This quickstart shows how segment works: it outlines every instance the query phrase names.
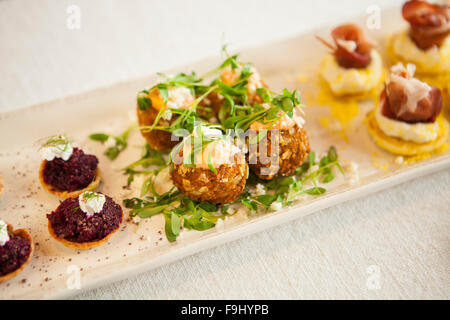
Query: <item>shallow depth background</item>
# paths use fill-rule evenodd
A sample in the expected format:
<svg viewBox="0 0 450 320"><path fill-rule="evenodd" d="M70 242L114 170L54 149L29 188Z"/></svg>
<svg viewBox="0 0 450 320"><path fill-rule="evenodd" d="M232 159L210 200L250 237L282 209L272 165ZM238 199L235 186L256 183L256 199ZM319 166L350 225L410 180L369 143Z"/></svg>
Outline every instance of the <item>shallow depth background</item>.
<svg viewBox="0 0 450 320"><path fill-rule="evenodd" d="M207 299L213 298L450 298L450 256L448 232L450 225L450 174L447 170L356 201L349 202L304 218L190 257L136 277L78 295L77 299L98 298L160 299L173 298ZM219 53L222 43L229 43L232 50L294 35L334 21L343 21L352 16L365 13L369 5L401 5L402 1L323 1L247 1L239 0L217 1L206 0L188 1L86 1L45 0L33 1L0 1L0 112L7 111L149 74ZM81 29L70 30L66 25L69 5L77 5L81 11Z"/></svg>

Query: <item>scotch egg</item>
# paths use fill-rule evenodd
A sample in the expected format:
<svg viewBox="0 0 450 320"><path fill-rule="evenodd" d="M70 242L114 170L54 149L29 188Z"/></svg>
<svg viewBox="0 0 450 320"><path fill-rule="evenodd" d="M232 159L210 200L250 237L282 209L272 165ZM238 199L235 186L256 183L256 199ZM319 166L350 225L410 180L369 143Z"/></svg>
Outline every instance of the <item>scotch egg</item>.
<svg viewBox="0 0 450 320"><path fill-rule="evenodd" d="M174 150L172 158L172 167L170 173L173 183L184 195L195 201L205 201L217 204L225 204L234 201L238 195L242 192L245 186L249 171L244 154L235 144L224 136L221 130L211 128L204 126L197 126L191 135L185 138Z"/></svg>

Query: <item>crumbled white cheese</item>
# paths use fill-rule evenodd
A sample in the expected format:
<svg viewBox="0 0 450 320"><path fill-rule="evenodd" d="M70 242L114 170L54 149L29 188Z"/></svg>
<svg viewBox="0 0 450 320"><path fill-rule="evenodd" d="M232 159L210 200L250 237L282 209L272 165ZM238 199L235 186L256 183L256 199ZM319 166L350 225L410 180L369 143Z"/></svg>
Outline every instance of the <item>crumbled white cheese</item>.
<svg viewBox="0 0 450 320"><path fill-rule="evenodd" d="M177 237L177 241L182 240L184 237L185 232L184 231L180 231L179 235Z"/></svg>
<svg viewBox="0 0 450 320"><path fill-rule="evenodd" d="M73 152L73 148L69 141L68 140L66 141L68 142L55 145L52 145L43 147L39 150L41 157L47 161L51 161L56 158L60 158L64 160L65 161L69 160ZM66 140L66 138L62 136L61 135L61 139Z"/></svg>
<svg viewBox="0 0 450 320"><path fill-rule="evenodd" d="M142 219L138 216L134 216L132 219L135 224L139 224L139 223L141 220Z"/></svg>
<svg viewBox="0 0 450 320"><path fill-rule="evenodd" d="M237 211L236 207L234 205L230 205L227 209L225 213L231 215L235 214ZM225 221L227 221L227 217L225 217Z"/></svg>
<svg viewBox="0 0 450 320"><path fill-rule="evenodd" d="M281 210L283 206L281 202L274 202L270 205L270 209L274 211L276 211Z"/></svg>
<svg viewBox="0 0 450 320"><path fill-rule="evenodd" d="M399 165L403 164L404 160L404 157L402 156L397 156L394 161L395 163Z"/></svg>
<svg viewBox="0 0 450 320"><path fill-rule="evenodd" d="M7 228L7 224L4 221L0 220L0 246L3 246L10 240Z"/></svg>
<svg viewBox="0 0 450 320"><path fill-rule="evenodd" d="M346 171L348 174L348 184L350 185L354 185L358 183L359 181L359 167L357 163L353 161L352 161L345 167Z"/></svg>
<svg viewBox="0 0 450 320"><path fill-rule="evenodd" d="M114 147L116 144L116 139L115 141L114 137L109 136L107 140L106 140L104 144L105 148L107 148Z"/></svg>
<svg viewBox="0 0 450 320"><path fill-rule="evenodd" d="M189 88L183 87L171 87L168 91L168 96L167 107L170 108L185 108L190 106L194 100L194 98Z"/></svg>
<svg viewBox="0 0 450 320"><path fill-rule="evenodd" d="M263 185L260 183L258 183L253 191L251 192L252 196L257 196L264 195L266 192L264 185Z"/></svg>
<svg viewBox="0 0 450 320"><path fill-rule="evenodd" d="M215 225L215 228L220 229L222 229L224 227L224 223L223 219L218 219Z"/></svg>
<svg viewBox="0 0 450 320"><path fill-rule="evenodd" d="M86 213L87 218L91 217L95 214L101 212L106 201L106 199L105 195L99 193L88 191L86 191L79 196L79 205L81 210Z"/></svg>
<svg viewBox="0 0 450 320"><path fill-rule="evenodd" d="M167 111L166 109L162 115L162 119L169 121L172 119L172 113L170 109L167 109Z"/></svg>
<svg viewBox="0 0 450 320"><path fill-rule="evenodd" d="M357 45L355 41L349 40L337 39L336 41L338 45L345 49L345 50L349 52L353 52L357 49Z"/></svg>

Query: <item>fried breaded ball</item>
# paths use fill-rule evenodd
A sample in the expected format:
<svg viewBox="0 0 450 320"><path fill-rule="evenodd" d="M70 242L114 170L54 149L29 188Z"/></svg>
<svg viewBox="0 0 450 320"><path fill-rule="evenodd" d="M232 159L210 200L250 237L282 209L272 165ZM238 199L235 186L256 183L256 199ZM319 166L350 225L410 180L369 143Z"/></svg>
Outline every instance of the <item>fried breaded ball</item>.
<svg viewBox="0 0 450 320"><path fill-rule="evenodd" d="M199 155L193 166L183 164L184 155L190 153L190 148L181 148L178 154L178 159L170 172L173 183L183 194L195 201L203 201L218 204L224 204L232 202L244 189L249 170L244 155L237 146L228 141L221 140L208 144ZM213 166L215 171L211 170L210 166Z"/></svg>
<svg viewBox="0 0 450 320"><path fill-rule="evenodd" d="M166 104L158 88L155 88L150 91L147 97L151 100L151 105L148 109L144 110L137 106L137 115L139 126L152 126L160 111L164 112L163 116L158 120L157 126L169 127L178 116L170 113L170 108L186 108L190 107L194 100L194 98L189 89L184 87L175 87L173 88L168 88L168 100ZM141 129L142 135L153 149L161 151L170 151L174 146L180 142L177 137L173 136L170 132L156 129L150 131Z"/></svg>
<svg viewBox="0 0 450 320"><path fill-rule="evenodd" d="M310 144L305 130L302 125L295 122L291 123L292 120L280 119L278 124L268 131L264 138L258 143L253 145L249 145L249 150L248 161L250 169L260 178L266 180L270 180L282 176L288 176L294 174L295 170L302 164L309 154L310 150ZM253 126L256 135L258 131L262 129L262 126Z"/></svg>

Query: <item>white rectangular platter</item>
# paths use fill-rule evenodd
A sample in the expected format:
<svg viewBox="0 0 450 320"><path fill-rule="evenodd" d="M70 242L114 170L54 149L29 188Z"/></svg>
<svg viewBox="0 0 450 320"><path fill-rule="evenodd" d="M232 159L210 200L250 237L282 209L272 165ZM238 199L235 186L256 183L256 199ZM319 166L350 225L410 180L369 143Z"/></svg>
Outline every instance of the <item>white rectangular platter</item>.
<svg viewBox="0 0 450 320"><path fill-rule="evenodd" d="M313 151L323 153L332 145L336 146L344 168L352 161L359 165L359 181L353 172L337 179L327 186L327 193L319 197L308 197L290 207L277 212L248 217L245 213L232 216L220 227L201 232L195 231L183 231L183 235L174 244L165 240L163 216L156 216L143 222L138 229L134 223L124 222L120 231L106 245L86 251L65 248L49 237L46 215L58 206L59 200L45 192L39 185L38 172L40 162L37 152L39 139L57 133L65 133L87 152L97 155L104 178L100 190L111 196L120 204L124 198L140 195L123 188L127 178L118 170L138 158L144 140L136 129L130 137L128 148L113 162L103 155L104 147L88 139L88 135L94 132L105 132L117 135L128 127L135 112L135 99L137 91L152 85L156 79L155 75L12 112L0 114L0 175L4 178L5 189L0 199L0 218L12 224L17 228L25 227L30 230L36 244L35 254L30 264L18 277L0 285L0 299L31 298L62 298L163 265L192 254L301 217L330 206L375 192L423 175L450 167L450 153L444 153L413 164L396 164L395 157L376 147L370 138L364 123L365 114L375 106L373 102L360 103L357 115L346 127L344 140L341 130L333 126L323 127L323 119L331 120L329 107L314 105L314 98L317 94L317 66L326 49L315 38L316 33L328 37L331 25L305 35L255 48L242 50L242 61L252 61L271 87L276 90L286 87L290 89L298 88L309 106L305 109L308 133ZM381 12L382 29L369 31L373 37L381 42L379 49L383 52L383 42L388 33L406 27L401 19L399 7ZM195 70L200 74L221 62L219 56L168 71L170 73ZM74 278L79 270L81 287L77 290ZM362 16L351 21L364 25L366 16Z"/></svg>

